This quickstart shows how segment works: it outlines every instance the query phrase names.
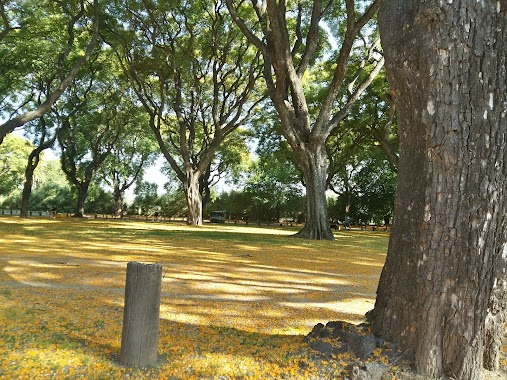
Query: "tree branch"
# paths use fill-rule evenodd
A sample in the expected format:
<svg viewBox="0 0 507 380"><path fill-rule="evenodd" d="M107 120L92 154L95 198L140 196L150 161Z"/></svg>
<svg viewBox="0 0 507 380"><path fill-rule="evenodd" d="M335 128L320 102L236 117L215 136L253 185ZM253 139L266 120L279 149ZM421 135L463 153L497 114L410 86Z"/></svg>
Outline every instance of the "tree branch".
<svg viewBox="0 0 507 380"><path fill-rule="evenodd" d="M98 0L94 0L94 21L92 29L93 31L91 39L86 49L85 53L76 63L72 68L67 76L62 80L60 84L46 99L40 106L33 110L17 116L0 125L0 145L5 136L11 132L16 128L21 126L30 121L40 117L49 111L53 105L72 82L81 68L89 62L92 53L97 44L98 39L100 18L99 15L99 7Z"/></svg>
<svg viewBox="0 0 507 380"><path fill-rule="evenodd" d="M350 109L357 101L361 95L368 87L380 72L384 65L384 57L382 57L377 63L374 68L371 72L359 85L351 95L348 100L346 104L330 119L326 127L330 130L336 127L339 122L347 115Z"/></svg>
<svg viewBox="0 0 507 380"><path fill-rule="evenodd" d="M237 25L248 40L251 43L255 46L261 51L265 51L266 46L247 26L243 19L240 18L232 2L234 0L226 0L227 7L232 18L235 24Z"/></svg>
<svg viewBox="0 0 507 380"><path fill-rule="evenodd" d="M322 104L319 116L315 124L314 133L317 135L327 135L339 120L343 119L349 110L352 104L350 100L355 99L354 102L359 97L360 93L356 90L356 96L352 95L345 107L329 121L328 118L330 114L337 95L345 79L346 69L352 48L357 35L364 24L372 18L380 5L381 0L375 0L360 18L358 22L356 21L354 0L346 0L347 27L344 39L339 54L331 83L330 83L326 97ZM357 88L362 88L362 92L367 86L362 86L365 82Z"/></svg>
<svg viewBox="0 0 507 380"><path fill-rule="evenodd" d="M314 0L313 4L311 22L309 30L306 39L306 47L301 61L297 69L297 73L300 78L302 78L312 58L313 57L318 46L319 23L321 19L322 14L321 10L322 8L322 4L321 0Z"/></svg>

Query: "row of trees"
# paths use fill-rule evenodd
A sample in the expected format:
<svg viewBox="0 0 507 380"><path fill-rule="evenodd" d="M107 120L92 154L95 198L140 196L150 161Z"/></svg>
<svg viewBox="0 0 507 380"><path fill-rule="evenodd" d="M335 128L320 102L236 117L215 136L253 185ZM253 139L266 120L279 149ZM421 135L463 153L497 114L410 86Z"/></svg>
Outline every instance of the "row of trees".
<svg viewBox="0 0 507 380"><path fill-rule="evenodd" d="M76 215L83 216L90 183L103 164L110 168L107 181L113 189L119 210L123 193L142 173L142 166L151 159L156 144L186 196L188 224L202 224L203 205L209 201L213 184L237 163L252 129L257 137L266 126L278 132L291 152L291 160L296 163L306 190L306 224L299 236L317 239L332 239L326 205L326 189L336 186L336 178L344 175L343 149L362 139L373 139L397 159L391 143L395 135L388 129L386 145L385 128L391 125L385 81L379 76L377 90L367 96L366 92L384 65L372 19L381 1L340 4L305 3L291 4L292 10L282 7L249 7L219 0L191 2L152 1L92 3L76 0L62 4L45 1L37 3L36 17L29 10L33 2L2 2L4 26L1 49L19 58L29 50L31 55L20 65L17 60L7 61L1 87L3 112L7 119L0 127L0 139L21 126L36 147L30 165L32 174L41 151L55 144L59 147L63 170L78 192ZM357 102L364 97L377 106L376 114L360 121L357 116L367 112ZM31 180L28 170L24 204L28 202ZM322 24L333 26L325 34Z"/></svg>
<svg viewBox="0 0 507 380"><path fill-rule="evenodd" d="M34 147L28 140L15 135L8 135L0 147L0 157L2 157L2 170L0 170L0 207L7 209L19 209L24 210L25 216L28 211L46 211L54 209L60 212L75 214L79 196L79 188L74 185L62 169L61 159L46 160L42 154L38 159L40 162L33 174L29 200L25 199L27 185L26 178L27 164L32 158ZM87 192L86 204L88 212L97 213L117 214L117 199L113 191L114 187L107 184L106 180L112 174L108 170L107 165L103 165L90 183Z"/></svg>
<svg viewBox="0 0 507 380"><path fill-rule="evenodd" d="M205 217L215 210L226 210L229 219L256 222L297 221L303 224L306 219L304 189L300 180L300 173L287 155L291 152L281 149L272 151L267 148L265 140L257 149L258 158L247 166L244 160L242 167L236 167L236 174L228 179L234 189L227 192L212 191L208 201L203 202ZM362 153L364 159L350 157L350 163L344 171L346 179L339 188L334 188L336 194L328 194L327 205L329 217L333 221L343 221L346 216L354 223L389 223L392 215L396 177L387 164L385 156L377 146L375 151ZM118 204L117 188L110 179L115 177L120 167L111 161L116 155L111 155L98 169L87 190L86 209L88 214L131 215L147 215L156 204L161 205L163 215L181 218L187 217L187 206L184 195L176 178L168 176L163 195L157 185L139 177L135 180L133 194L128 203ZM33 186L27 208L33 211L55 210L74 214L80 191L61 168L61 159L46 160L41 156L41 162L33 177ZM8 209L20 209L23 205L23 183L25 179L26 164L34 148L28 140L14 135L8 135L0 148L0 154L3 159L3 169L0 175L0 186L4 195L0 201L0 207ZM172 173L169 167L166 172Z"/></svg>

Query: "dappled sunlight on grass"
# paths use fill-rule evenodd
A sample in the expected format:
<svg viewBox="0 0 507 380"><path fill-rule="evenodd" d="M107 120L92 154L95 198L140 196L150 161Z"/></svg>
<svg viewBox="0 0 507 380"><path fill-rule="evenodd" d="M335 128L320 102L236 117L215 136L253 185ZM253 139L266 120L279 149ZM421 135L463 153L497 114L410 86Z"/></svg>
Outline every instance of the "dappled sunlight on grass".
<svg viewBox="0 0 507 380"><path fill-rule="evenodd" d="M0 218L0 378L122 378L127 372L131 378L213 378L216 374L228 378L308 378L314 369L298 354L304 337L316 323L332 320L362 321L365 312L372 308L377 284L387 245L387 233L355 231L336 232L337 241L305 241L290 237L296 230L284 227L267 227L210 225L191 227L182 224L69 219L68 220ZM126 263L130 261L163 264L159 352L160 365L150 370L126 370L116 363L120 343Z"/></svg>

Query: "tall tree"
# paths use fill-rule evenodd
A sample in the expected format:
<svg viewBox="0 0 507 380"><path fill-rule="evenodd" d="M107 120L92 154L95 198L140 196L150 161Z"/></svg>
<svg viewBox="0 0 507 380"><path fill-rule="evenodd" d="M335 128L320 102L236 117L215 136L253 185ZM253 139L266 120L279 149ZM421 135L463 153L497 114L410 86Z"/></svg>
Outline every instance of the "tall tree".
<svg viewBox="0 0 507 380"><path fill-rule="evenodd" d="M71 117L68 115L60 115L61 123L62 123L58 133L58 142L60 146L61 154L61 161L62 169L71 183L74 185L78 193L75 216L79 217L83 217L85 213L85 203L87 198L90 185L100 167L104 161L110 154L113 147L118 138L118 131L115 129L114 120L115 115L111 114L107 115L96 113L89 117L86 117L91 115L81 115L77 117Z"/></svg>
<svg viewBox="0 0 507 380"><path fill-rule="evenodd" d="M25 180L23 186L22 197L21 202L20 217L27 217L28 215L30 197L34 180L34 174L40 162L42 152L47 149L51 148L54 144L57 136L55 131L52 133L50 128L46 124L44 116L41 116L36 124L35 130L38 131L34 149L30 152L25 171Z"/></svg>
<svg viewBox="0 0 507 380"><path fill-rule="evenodd" d="M45 1L36 2L26 0L22 1L1 1L0 13L3 23L3 29L0 33L1 40L0 55L4 71L0 80L0 97L3 111L9 112L8 120L0 124L0 144L8 133L30 121L38 118L47 113L73 81L81 68L88 63L97 44L99 29L99 0L93 0L93 7L86 0L67 1L63 2ZM51 77L50 89L46 98L41 104L33 104L32 81L38 82L40 76Z"/></svg>
<svg viewBox="0 0 507 380"><path fill-rule="evenodd" d="M359 46L357 39L362 30L375 14L380 4L380 0L366 1L345 0L345 10L342 2L321 0L289 2L282 0L252 1L250 12L246 14L244 1L227 0L227 6L235 22L251 43L257 47L264 59L264 75L269 95L281 120L284 136L294 151L297 163L304 176L307 201L307 218L305 226L296 236L313 239L333 239L327 213L326 192L327 165L326 140L378 73L383 65L383 58L372 54L368 63L359 72L356 79L348 78L346 74L347 65L353 49ZM329 23L338 33L333 36L334 41L342 44L337 52L322 49L326 38L321 28L321 23ZM371 40L362 47L371 52L370 44L375 42ZM314 91L319 91L321 98L313 96ZM363 29L364 41L368 41L367 34ZM318 80L319 86L314 86L313 78Z"/></svg>
<svg viewBox="0 0 507 380"><path fill-rule="evenodd" d="M53 146L56 140L57 135L50 118L46 118L44 114L38 119L32 121L25 124L24 129L24 134L33 141L34 147L28 158L27 165L25 171L25 180L22 193L20 213L20 217L27 217L30 204L30 198L34 181L34 174L40 162L41 155L43 151ZM41 105L44 100L48 96L53 78L42 75L38 80L37 85L33 92L34 97L37 91L37 105Z"/></svg>
<svg viewBox="0 0 507 380"><path fill-rule="evenodd" d="M112 148L111 153L107 158L99 170L102 180L112 188L115 207L115 216L123 217L124 201L124 197L125 191L131 187L137 180L143 176L145 168L154 163L157 147L152 135L147 127L148 121L145 116L144 111L134 106L127 115L123 118L124 122L121 135L117 142Z"/></svg>
<svg viewBox="0 0 507 380"><path fill-rule="evenodd" d="M62 168L70 182L74 185L78 193L75 215L81 218L84 214L84 209L89 187L99 168L110 154L112 149L119 140L130 117L131 107L128 97L126 102L123 102L125 89L115 70L114 61L109 53L105 51L94 58L93 63L87 66L87 70L82 72L79 78L75 80L69 91L65 95L58 107L53 108L60 124L57 137L61 152L61 160Z"/></svg>
<svg viewBox="0 0 507 380"><path fill-rule="evenodd" d="M466 0L441 2L417 0L384 0L379 17L381 34L386 60L387 73L396 103L400 140L399 178L396 197L394 224L386 263L380 279L375 307L368 315L375 332L400 344L414 359L417 372L436 377L446 374L456 379L471 380L482 379L482 365L494 367L499 339L504 332L507 282L507 94L507 2Z"/></svg>
<svg viewBox="0 0 507 380"><path fill-rule="evenodd" d="M133 15L127 14L128 20L120 26L128 29L121 36L123 51L120 58L139 98L150 116L150 124L165 158L175 172L184 189L188 206L188 224L202 225L202 200L200 179L205 176L220 146L234 130L246 123L257 102L251 97L256 82L260 75L259 57L242 36L232 25L224 4L219 0L210 1L200 0L195 2L175 2L175 4L158 1L135 2L130 9ZM133 34L130 30L140 31Z"/></svg>

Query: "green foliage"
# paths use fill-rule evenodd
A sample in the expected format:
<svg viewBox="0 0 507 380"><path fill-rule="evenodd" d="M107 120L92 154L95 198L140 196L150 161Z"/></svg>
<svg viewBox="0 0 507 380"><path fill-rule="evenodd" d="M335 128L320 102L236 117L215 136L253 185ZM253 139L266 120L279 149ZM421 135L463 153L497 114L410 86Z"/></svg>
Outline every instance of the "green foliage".
<svg viewBox="0 0 507 380"><path fill-rule="evenodd" d="M244 139L233 134L246 123L259 97L259 91L253 91L256 80L260 74L260 64L256 51L247 44L241 33L233 24L224 4L219 1L171 2L151 1L141 3L131 2L126 13L123 6L113 4L121 22L107 20L111 27L111 45L117 47L119 59L150 119L150 126L156 137L161 151L174 173L174 177L186 188L188 179L192 177L194 185L199 180L199 189L204 202L210 197L210 187L228 173L233 177L237 175L241 160L245 156Z"/></svg>
<svg viewBox="0 0 507 380"><path fill-rule="evenodd" d="M67 178L61 168L60 160L57 158L50 160L42 160L37 170L39 172L38 176L38 180L33 188L36 190L43 184L52 183L57 185L61 187L70 186L70 184Z"/></svg>
<svg viewBox="0 0 507 380"><path fill-rule="evenodd" d="M125 189L143 174L143 166L152 163L156 143L147 127L156 117L164 147L173 160L173 178L180 178L186 167L197 168L211 146L214 154L201 177L200 192L211 194L211 189L219 180L243 186L244 192L230 194L235 214L265 219L304 215L301 205L301 175L294 163L294 155L286 140L282 138L279 117L270 104L254 105L265 92L263 81L258 77L253 98L247 101L248 107L235 112L247 85L243 80L251 74L248 70L256 61L256 50L249 46L220 1L188 1L130 1L109 1L101 5L102 13L101 34L107 44L96 51L90 64L80 74L47 119L52 134L58 125L63 159L78 182L84 181L92 161L107 152L111 152L100 167L94 165L93 172L100 170L100 179L113 189ZM23 101L29 107L39 103L81 54L89 39L91 7L87 5L82 19L72 25L71 19L79 13L81 1L56 2L45 0L2 1L9 30L1 34L0 53L2 72L0 76L0 110L13 113ZM383 206L393 204L389 199L395 176L384 167L385 162L375 155L390 116L389 95L383 72L367 89L328 142L331 159L330 185L340 194L350 190L350 199L346 201L340 196L339 216L348 205L358 218L377 218L390 212ZM344 42L346 13L342 2L331 3L322 16L329 29L319 28L318 46L302 81L312 120L318 115L337 61L337 52L331 44ZM65 207L75 201L75 190L70 190L60 170L46 169L38 170L31 207ZM360 83L371 70L373 43L378 36L373 20L366 26L354 45L346 72L347 83ZM6 140L0 147L2 170L0 174L0 195L6 196L21 185L26 161L19 159L17 165L8 162L22 150L8 148L11 143ZM290 43L308 34L313 1L288 1L286 17ZM98 189L99 178L95 175L87 177L91 182L89 205L92 211L110 208L107 192ZM161 204L171 216L186 208L180 185L165 194ZM224 143L216 146L214 139L219 133L217 128L237 118L244 121L240 133L226 133ZM258 137L257 161L252 165L248 152L253 132L244 133L247 119L256 127L254 134ZM253 31L262 33L250 6L242 5L238 11ZM140 189L137 200L146 210L159 200L158 196ZM342 108L350 95L350 88L342 86L333 108ZM295 67L301 62L306 43L304 38L294 51ZM358 16L371 1L355 1ZM26 134L35 139L41 132L27 125ZM394 123L389 138L396 152L396 129ZM9 201L14 206L19 195L15 191ZM298 5L302 16L298 25ZM69 53L64 60L59 60L63 53ZM254 120L245 116L254 112Z"/></svg>
<svg viewBox="0 0 507 380"><path fill-rule="evenodd" d="M292 162L279 160L278 161L274 155L261 157L253 166L246 184L245 190L251 197L252 207L250 214L252 218L263 220L272 220L277 221L283 218L295 219L294 210L288 214L286 207L292 200L302 197L303 188L298 181L298 175L294 176L295 172Z"/></svg>
<svg viewBox="0 0 507 380"><path fill-rule="evenodd" d="M370 157L363 163L363 166L354 179L357 185L358 204L356 214L357 219L367 222L372 220L378 224L390 221L393 215L394 201L394 197L397 179L396 173L391 170L381 152L377 152L377 154Z"/></svg>
<svg viewBox="0 0 507 380"><path fill-rule="evenodd" d="M150 213L155 204L159 202L159 198L157 193L158 187L156 183L151 183L142 179L138 179L135 185L134 193L135 197L133 202L129 210L132 211L133 209L135 214L140 213L146 215Z"/></svg>
<svg viewBox="0 0 507 380"><path fill-rule="evenodd" d="M41 165L37 168L37 180L31 194L29 205L29 210L34 211L46 211L51 209L55 209L59 212L71 213L75 206L76 199L66 178L60 167L59 160L52 160L50 161L42 161ZM1 204L2 208L15 209L21 208L21 190L18 189L9 195Z"/></svg>
<svg viewBox="0 0 507 380"><path fill-rule="evenodd" d="M93 62L82 71L73 83L55 111L59 125L58 136L58 143L60 147L62 168L71 182L75 186L79 196L76 209L76 215L82 216L89 186L92 181L99 182L97 172L115 147L118 159L125 158L123 153L130 154L129 158L124 161L128 163L127 171L138 164L139 153L142 159L147 160L149 155L152 151L147 152L140 143L136 150L130 149L132 137L135 142L142 139L142 134L138 133L143 114L133 102L125 82L122 82L119 69L112 57L112 52L105 50L95 56ZM117 160L113 165L118 168L117 175L122 170L121 165Z"/></svg>
<svg viewBox="0 0 507 380"><path fill-rule="evenodd" d="M338 199L330 206L330 219L344 221L346 214L351 218L353 223L368 223L372 220L378 223L383 223L391 218L394 204L394 190L396 183L396 163L392 158L397 156L397 145L398 139L394 113L391 107L390 95L385 76L383 70L362 95L360 101L353 106L348 115L342 122L340 126L328 139L326 143L330 164L328 182L328 187L338 195ZM359 62L349 68L349 76L355 75Z"/></svg>
<svg viewBox="0 0 507 380"><path fill-rule="evenodd" d="M0 46L0 59L2 63L2 72L0 76L0 109L10 118L31 110L38 106L48 93L53 92L61 83L62 79L68 75L72 68L83 55L83 52L90 41L91 20L93 16L93 7L81 0L72 0L61 2L46 0L20 0L14 1L8 0L1 3L2 11L3 31Z"/></svg>
<svg viewBox="0 0 507 380"><path fill-rule="evenodd" d="M299 174L291 161L283 160L275 154L264 152L257 161L253 162L243 180L243 191L232 191L222 194L207 208L207 212L214 210L227 210L229 219L276 222L284 219L297 220L304 212L304 206L303 189L299 181Z"/></svg>
<svg viewBox="0 0 507 380"><path fill-rule="evenodd" d="M74 213L77 199L77 194L74 188L70 184L61 168L58 160L53 160L49 161L43 161L37 170L37 180L31 194L29 202L29 210L34 211L46 211L54 209L62 213ZM87 205L91 213L106 213L111 214L114 209L114 205L112 193L92 182L89 191ZM19 209L21 206L21 190L16 189L0 204L2 208L11 209Z"/></svg>
<svg viewBox="0 0 507 380"><path fill-rule="evenodd" d="M87 200L87 211L90 213L95 213L114 214L115 210L114 201L112 193L99 186L94 183L92 183L89 190Z"/></svg>
<svg viewBox="0 0 507 380"><path fill-rule="evenodd" d="M161 206L163 215L169 217L176 217L181 218L187 216L187 205L184 191L180 188L176 189L178 190L167 192L159 198L159 205Z"/></svg>
<svg viewBox="0 0 507 380"><path fill-rule="evenodd" d="M55 209L59 212L68 213L72 213L75 208L76 197L72 191L70 185L48 181L33 190L30 199L30 210L43 211Z"/></svg>
<svg viewBox="0 0 507 380"><path fill-rule="evenodd" d="M331 219L343 221L348 214L353 224L374 222L378 224L390 223L392 217L394 205L394 199L397 177L389 165L382 151L378 147L360 156L351 156L349 160L337 174L333 181L333 189L338 194L338 198L332 201L329 206Z"/></svg>
<svg viewBox="0 0 507 380"><path fill-rule="evenodd" d="M157 155L158 148L153 135L149 129L148 124L147 115L142 108L137 105L132 97L134 95L129 91L125 91L122 100L123 109L121 114L122 124L119 128L120 132L118 138L112 148L110 153L98 169L98 175L103 182L113 191L115 215L120 215L125 208L124 201L124 192L134 184L136 180L143 178L145 168L153 164Z"/></svg>
<svg viewBox="0 0 507 380"><path fill-rule="evenodd" d="M391 94L384 71L382 71L365 91L362 96L360 102L355 105L351 110L349 116L343 123L344 130L361 137L361 143L378 145L386 142L391 145L392 153L398 155L398 141L397 128ZM389 125L389 129L385 128Z"/></svg>
<svg viewBox="0 0 507 380"><path fill-rule="evenodd" d="M36 83L37 79L43 76L50 77L56 77L55 71L58 55L64 47L66 42L65 28L66 16L61 11L55 2L40 0L26 0L22 1L5 1L5 6L10 24L13 29L5 37L0 45L0 57L2 57L2 74L0 78L0 90L1 98L14 106L22 97L25 91L32 86L32 81ZM13 96L7 100L6 96Z"/></svg>
<svg viewBox="0 0 507 380"><path fill-rule="evenodd" d="M0 198L19 188L24 183L24 173L28 157L33 147L31 143L27 139L11 134L6 137L0 147Z"/></svg>
<svg viewBox="0 0 507 380"><path fill-rule="evenodd" d="M219 148L210 168L210 175L216 179L214 181L210 181L210 185L215 185L220 180L224 179L229 183L238 183L240 180L244 172L248 171L251 163L251 156L247 142L253 137L250 130L240 128L233 134L229 135L227 139Z"/></svg>
<svg viewBox="0 0 507 380"><path fill-rule="evenodd" d="M231 191L222 193L215 198L212 203L207 206L204 213L209 216L211 211L227 211L227 217L232 220L245 220L249 219L252 206L252 201L250 195L244 191L231 190Z"/></svg>
<svg viewBox="0 0 507 380"><path fill-rule="evenodd" d="M301 174L296 165L293 152L286 140L282 137L280 123L272 108L267 105L253 119L252 127L258 137L256 149L257 159L250 165L241 182L248 199L244 204L250 206L242 213L250 218L261 220L270 220L277 221L283 219L297 220L304 216L305 212Z"/></svg>

